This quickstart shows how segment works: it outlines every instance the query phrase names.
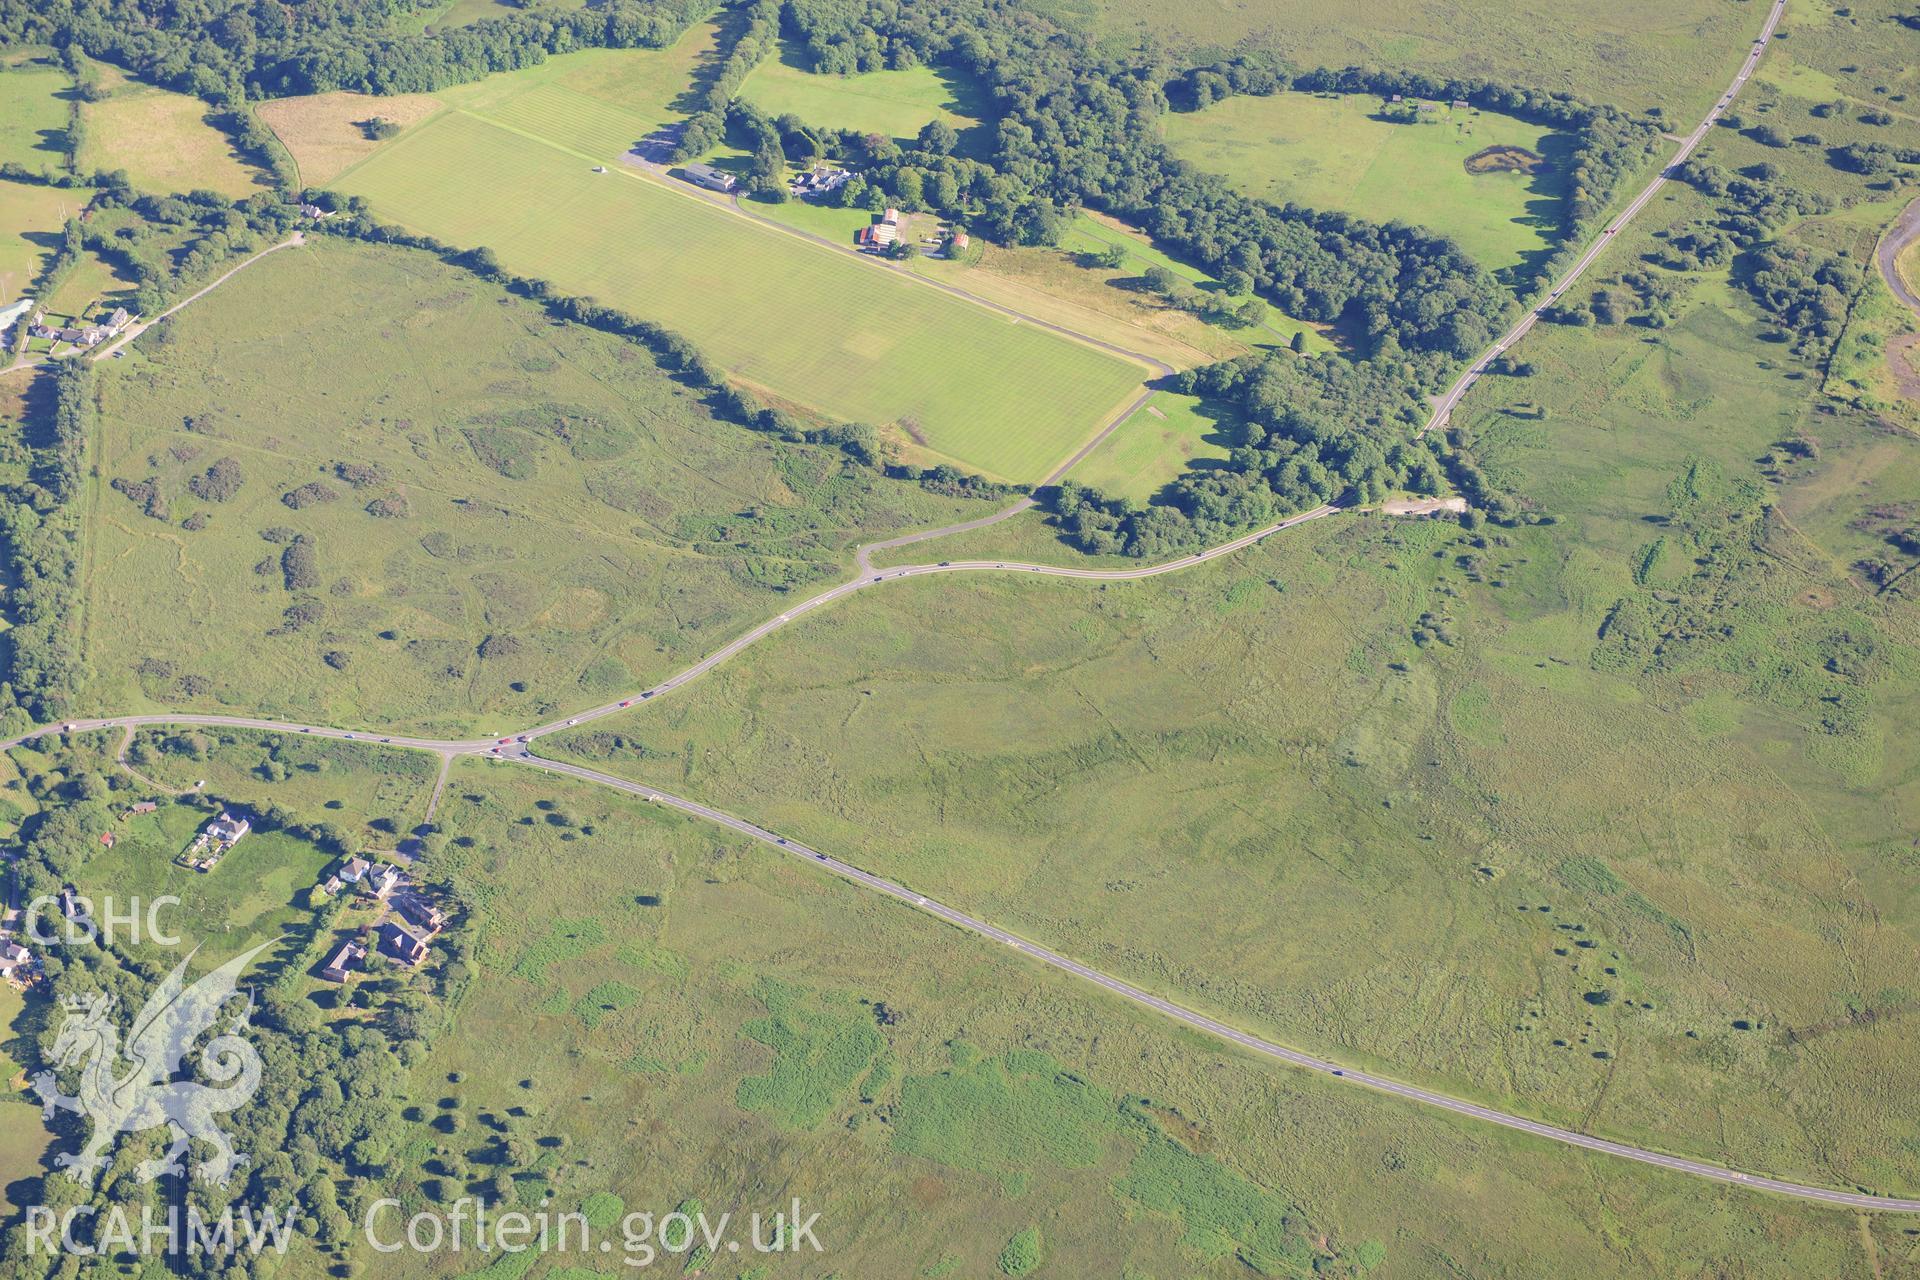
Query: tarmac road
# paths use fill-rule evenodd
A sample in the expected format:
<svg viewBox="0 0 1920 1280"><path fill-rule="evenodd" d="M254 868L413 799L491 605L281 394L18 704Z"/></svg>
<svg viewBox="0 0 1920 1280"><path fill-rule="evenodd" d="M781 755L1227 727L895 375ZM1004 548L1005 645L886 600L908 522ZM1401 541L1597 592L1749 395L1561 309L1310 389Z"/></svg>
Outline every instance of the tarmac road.
<svg viewBox="0 0 1920 1280"><path fill-rule="evenodd" d="M166 714L79 718L0 740L2 750L51 732L163 726L233 727L374 742L437 753L446 763L458 755L481 754L622 791L720 825L991 942L1009 947L1120 998L1267 1058L1389 1095L1552 1141L1712 1181L1862 1211L1920 1213L1920 1201L1800 1184L1581 1133L1336 1063L1253 1035L1109 975L887 880L713 807L578 765L538 757L521 741L598 718L680 688L789 622L846 595L888 581L937 573L990 571L1102 581L1129 581L1171 573L1234 553L1279 531L1341 511L1330 503L1206 550L1164 563L1127 569L1080 569L1005 561L960 561L871 569L870 553L1004 520L1032 505L1025 500L989 517L864 547L856 556L860 574L759 625L692 666L631 698L521 733L470 739L432 739L239 716ZM1442 398L1424 431L1440 425L1493 358L1511 348L1598 256L1621 227L1641 211L1668 179L1667 172L1690 155L1753 72L1781 17L1786 0L1774 0L1765 26L1736 79L1698 128L1684 140L1668 169L1637 196L1561 280L1549 297L1492 346ZM1908 239L1920 234L1920 202L1914 204L1899 224ZM1890 283L1910 306L1917 305L1882 258Z"/></svg>
<svg viewBox="0 0 1920 1280"><path fill-rule="evenodd" d="M1909 204L1883 237L1877 249L1876 259L1883 278L1898 300L1915 313L1920 316L1920 300L1908 286L1897 269L1897 259L1907 246L1920 237L1920 198Z"/></svg>
<svg viewBox="0 0 1920 1280"><path fill-rule="evenodd" d="M1674 170L1691 156L1754 73L1784 13L1787 0L1774 0L1763 28L1737 75L1698 126L1684 138L1666 166L1607 226L1548 293L1470 366L1437 401L1433 413L1419 434L1446 426L1453 409L1486 371L1492 361L1512 349L1560 299L1610 245L1619 233L1649 204L1671 178Z"/></svg>
<svg viewBox="0 0 1920 1280"><path fill-rule="evenodd" d="M1576 1147L1722 1183L1860 1210L1920 1213L1920 1201L1811 1186L1736 1171L1723 1166L1580 1133L1364 1071L1355 1070L1247 1033L1027 940L900 885L705 804L581 766L535 757L522 750L514 759L540 769L626 792L740 833L834 875L933 916L957 928L1021 952L1039 962L1090 983L1118 997L1267 1058L1376 1091Z"/></svg>

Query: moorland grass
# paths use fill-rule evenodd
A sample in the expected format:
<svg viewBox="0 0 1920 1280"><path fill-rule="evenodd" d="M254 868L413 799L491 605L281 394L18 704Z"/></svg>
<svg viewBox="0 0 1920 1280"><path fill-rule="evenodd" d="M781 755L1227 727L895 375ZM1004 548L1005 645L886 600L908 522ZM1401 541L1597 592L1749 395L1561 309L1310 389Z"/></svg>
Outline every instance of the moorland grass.
<svg viewBox="0 0 1920 1280"><path fill-rule="evenodd" d="M1741 1257L1760 1275L1824 1274L1861 1249L1854 1221L1794 1203L1706 1190L1628 1165L1523 1142L1252 1061L1113 1004L1067 980L721 832L627 797L506 765L458 763L441 820L448 843L428 864L474 903L474 974L458 1016L415 1070L384 1185L406 1198L449 1158L485 1174L501 1122L559 1154L518 1177L520 1193L576 1205L614 1197L630 1211L688 1205L744 1211L795 1195L823 1213L828 1266L841 1275L993 1274L1004 1244L1042 1222L1046 1265L1056 1275L1197 1274L1237 1253L1271 1266L1297 1235L1351 1261L1374 1261L1385 1244L1384 1274L1424 1271L1435 1257L1475 1271L1586 1269L1603 1276L1683 1268L1696 1256ZM743 1110L785 1055L765 1041L769 992L788 1008L881 1041L888 1068L836 1086L808 1109ZM547 968L537 984L511 972L515 958L559 919L599 919L603 940ZM579 1005L610 983L641 994L589 1028ZM629 963L638 941L678 958L670 969ZM1868 1225L1881 1249L1900 1239L1896 1222ZM362 1254L371 1275L398 1274L390 1257ZM450 1140L438 1119L450 1103L460 1119Z"/></svg>
<svg viewBox="0 0 1920 1280"><path fill-rule="evenodd" d="M742 1034L772 1050L773 1059L767 1074L744 1077L736 1090L736 1101L744 1111L767 1113L776 1127L787 1131L813 1129L844 1103L853 1087L865 1076L884 1043L871 1012L851 1000L809 1005L796 990L778 981L762 981L757 996L766 1007L766 1016L743 1024Z"/></svg>
<svg viewBox="0 0 1920 1280"><path fill-rule="evenodd" d="M91 698L115 707L232 707L360 727L437 726L450 732L495 731L626 690L713 647L796 591L840 576L851 544L984 510L981 504L938 498L849 463L838 451L779 442L709 417L695 396L663 376L639 346L550 319L541 310L422 254L325 241L265 259L140 341L140 357L104 366L86 576ZM207 473L223 462L238 484L211 486Z"/></svg>
<svg viewBox="0 0 1920 1280"><path fill-rule="evenodd" d="M1541 329L1527 344L1537 375L1485 380L1459 420L1512 489L1555 521L1487 531L1353 515L1306 527L1204 569L1135 586L934 578L863 595L767 641L686 691L556 744L585 758L732 809L1145 984L1297 1042L1566 1122L1806 1179L1890 1189L1920 1186L1920 1108L1887 1084L1912 1071L1912 988L1899 959L1920 931L1920 902L1898 884L1910 859L1897 822L1913 761L1905 736L1920 632L1906 598L1876 594L1851 566L1886 549L1920 459L1870 417L1838 415L1723 272L1700 275L1668 328ZM1704 215L1703 201L1679 189L1601 265L1602 278L1655 249L1652 232ZM1818 437L1810 459L1782 464L1779 441ZM1784 1090L1800 1124L1765 1123Z"/></svg>
<svg viewBox="0 0 1920 1280"><path fill-rule="evenodd" d="M1733 75L1764 18L1759 5L1711 0L1629 0L1597 10L1572 6L1434 5L1417 0L1230 0L1201 7L1175 0L1029 0L1035 7L1072 25L1102 33L1147 32L1184 46L1224 50L1245 41L1273 49L1297 67L1383 65L1451 75L1479 76L1611 102L1635 110L1661 106L1675 119L1698 119Z"/></svg>
<svg viewBox="0 0 1920 1280"><path fill-rule="evenodd" d="M172 791L203 789L214 795L257 794L308 821L323 822L342 829L362 848L392 849L427 818L426 808L439 763L432 755L378 744L236 729L182 727L141 729L129 745L137 790L147 790L140 778Z"/></svg>
<svg viewBox="0 0 1920 1280"><path fill-rule="evenodd" d="M1276 203L1294 202L1310 208L1347 212L1379 222L1401 221L1445 234L1489 270L1499 270L1540 255L1555 243L1567 184L1565 139L1546 129L1491 112L1438 105L1421 124L1398 124L1375 118L1381 100L1371 96L1287 92L1266 96L1237 96L1201 111L1168 114L1164 127L1174 153L1201 169L1223 176L1244 194ZM1485 148L1498 145L1521 147L1548 160L1540 171L1468 173L1463 161Z"/></svg>
<svg viewBox="0 0 1920 1280"><path fill-rule="evenodd" d="M673 186L630 172L594 173L591 159L617 160L639 127L618 107L587 110L576 93L544 85L510 100L488 119L463 111L446 114L409 133L342 177L339 189L369 199L376 213L455 244L488 246L506 267L670 324L695 341L740 381L774 398L847 420L874 422L902 441L991 476L1018 481L1038 481L1115 411L1144 376L1140 367L899 278L891 272L750 221ZM552 128L568 139L556 146L524 131Z"/></svg>

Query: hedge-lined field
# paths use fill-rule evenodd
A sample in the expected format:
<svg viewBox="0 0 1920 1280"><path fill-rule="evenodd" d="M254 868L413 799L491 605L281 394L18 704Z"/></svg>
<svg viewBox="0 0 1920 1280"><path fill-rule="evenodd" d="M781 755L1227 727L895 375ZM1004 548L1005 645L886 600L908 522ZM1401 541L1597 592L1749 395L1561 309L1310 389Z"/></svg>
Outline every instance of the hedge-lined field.
<svg viewBox="0 0 1920 1280"><path fill-rule="evenodd" d="M616 158L632 136L619 107L585 115L577 92L546 85L496 107L494 119L457 111L430 122L342 176L338 189L369 199L376 214L457 245L490 247L508 270L547 279L565 292L589 295L682 331L740 380L771 398L840 419L882 425L919 453L1012 481L1041 479L1127 400L1144 375L1142 369L739 216L707 200L625 171Z"/></svg>
<svg viewBox="0 0 1920 1280"><path fill-rule="evenodd" d="M140 341L140 358L102 365L99 478L89 511L88 656L99 706L235 708L355 725L492 731L617 694L700 655L780 606L785 593L840 576L849 543L980 513L984 505L941 499L849 463L835 449L785 444L709 416L693 394L664 377L641 347L583 328L555 324L538 308L420 253L321 242L262 261Z"/></svg>
<svg viewBox="0 0 1920 1280"><path fill-rule="evenodd" d="M1488 270L1497 270L1554 247L1565 188L1565 151L1551 131L1494 112L1440 106L1427 114L1430 122L1399 124L1377 118L1381 100L1370 96L1284 92L1265 97L1237 96L1200 111L1168 115L1164 129L1176 153L1199 168L1222 175L1246 194L1278 203L1293 202L1313 208L1342 211L1381 222L1402 221L1448 235ZM1518 146L1548 159L1541 172L1468 173L1463 161L1490 146Z"/></svg>

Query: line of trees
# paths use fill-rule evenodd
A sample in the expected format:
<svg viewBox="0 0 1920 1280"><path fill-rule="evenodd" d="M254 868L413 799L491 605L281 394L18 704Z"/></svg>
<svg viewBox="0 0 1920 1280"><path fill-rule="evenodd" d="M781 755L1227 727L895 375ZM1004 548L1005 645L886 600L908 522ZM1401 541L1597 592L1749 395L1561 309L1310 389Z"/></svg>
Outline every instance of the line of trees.
<svg viewBox="0 0 1920 1280"><path fill-rule="evenodd" d="M28 421L42 426L25 434L29 478L0 490L0 551L7 563L9 617L12 624L5 637L6 679L0 686L0 722L11 731L57 720L70 712L83 680L85 668L75 626L80 606L78 581L81 519L76 505L84 476L93 409L91 370L85 361L67 360L37 380L28 397Z"/></svg>
<svg viewBox="0 0 1920 1280"><path fill-rule="evenodd" d="M508 273L488 248L462 249L378 222L369 215L363 201L353 197L318 228L324 232L378 244L388 244L424 250L543 305L554 317L627 338L649 349L661 367L706 394L706 403L717 416L790 442L820 444L838 448L857 464L872 467L883 466L882 443L877 428L865 423L810 423L784 409L762 405L751 393L729 382L723 369L683 335L661 325L587 298L556 293L547 281ZM328 199L324 193L309 193L313 199Z"/></svg>
<svg viewBox="0 0 1920 1280"><path fill-rule="evenodd" d="M743 27L715 77L702 94L701 109L687 121L672 156L676 161L689 159L711 150L725 137L728 127L728 110L748 74L777 49L783 0L749 0L743 11ZM776 166L774 177L780 177Z"/></svg>

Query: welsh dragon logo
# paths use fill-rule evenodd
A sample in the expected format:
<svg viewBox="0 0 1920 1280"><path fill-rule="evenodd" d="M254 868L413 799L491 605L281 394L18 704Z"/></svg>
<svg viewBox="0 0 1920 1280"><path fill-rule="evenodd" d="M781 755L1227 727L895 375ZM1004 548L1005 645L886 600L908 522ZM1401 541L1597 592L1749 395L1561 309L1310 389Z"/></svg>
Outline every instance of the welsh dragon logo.
<svg viewBox="0 0 1920 1280"><path fill-rule="evenodd" d="M198 1178L224 1186L249 1160L213 1121L217 1113L234 1110L252 1098L261 1081L261 1062L256 1048L241 1035L253 1008L252 996L197 1052L196 1063L213 1085L175 1079L187 1054L204 1033L214 1030L223 1008L239 989L238 977L252 959L274 943L272 939L230 961L188 986L184 977L193 952L183 959L153 993L128 1030L124 1046L112 1017L115 1000L105 993L64 1000L66 1013L51 1054L58 1069L81 1068L77 1095L62 1094L53 1070L39 1072L31 1082L48 1120L58 1108L85 1115L92 1124L89 1139L79 1154L61 1153L54 1159L73 1179L90 1185L107 1163L116 1137L166 1126L173 1132L173 1144L161 1158L140 1162L135 1171L139 1181L186 1173L192 1140L213 1148L213 1156L192 1161Z"/></svg>

